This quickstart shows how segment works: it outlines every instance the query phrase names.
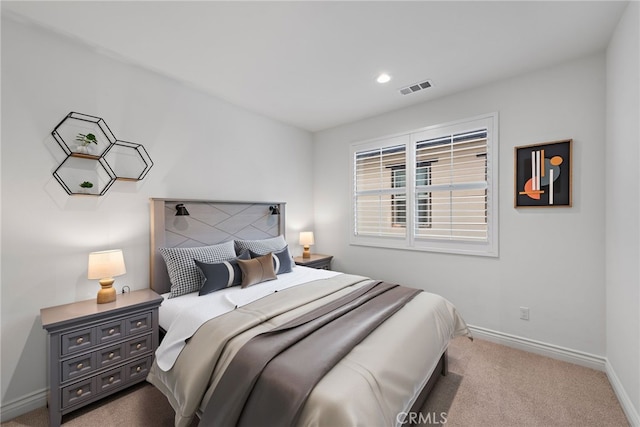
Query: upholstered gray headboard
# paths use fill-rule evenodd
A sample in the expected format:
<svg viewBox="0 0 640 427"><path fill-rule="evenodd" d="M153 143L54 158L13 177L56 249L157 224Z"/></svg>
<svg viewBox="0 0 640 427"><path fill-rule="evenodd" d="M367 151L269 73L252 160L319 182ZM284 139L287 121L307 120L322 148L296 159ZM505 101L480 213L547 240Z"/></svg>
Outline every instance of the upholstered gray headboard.
<svg viewBox="0 0 640 427"><path fill-rule="evenodd" d="M211 245L235 239L253 240L274 237L285 233L285 203L281 202L214 201L205 200L167 199L151 198L150 203L150 222L151 228L150 259L150 288L160 294L170 291L170 283L166 267L158 248L163 247L191 247ZM176 216L178 204L183 204L190 215Z"/></svg>

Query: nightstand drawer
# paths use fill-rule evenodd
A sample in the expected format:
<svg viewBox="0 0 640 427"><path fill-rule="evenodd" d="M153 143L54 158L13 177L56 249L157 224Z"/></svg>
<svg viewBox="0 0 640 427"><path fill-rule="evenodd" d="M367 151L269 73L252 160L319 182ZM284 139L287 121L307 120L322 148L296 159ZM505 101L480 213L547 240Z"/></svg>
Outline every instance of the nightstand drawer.
<svg viewBox="0 0 640 427"><path fill-rule="evenodd" d="M153 356L149 356L149 357L136 361L126 365L126 381L142 378L146 378L152 363Z"/></svg>
<svg viewBox="0 0 640 427"><path fill-rule="evenodd" d="M97 353L97 365L101 368L107 367L117 363L121 362L126 358L125 353L124 344L118 344L99 351Z"/></svg>
<svg viewBox="0 0 640 427"><path fill-rule="evenodd" d="M64 408L77 404L90 398L96 394L95 385L95 378L90 378L83 381L73 384L62 389L62 408Z"/></svg>
<svg viewBox="0 0 640 427"><path fill-rule="evenodd" d="M97 387L99 392L104 392L111 389L116 388L123 384L125 381L125 367L121 367L116 369L106 372L100 375L97 380L98 382Z"/></svg>
<svg viewBox="0 0 640 427"><path fill-rule="evenodd" d="M149 335L139 337L132 341L125 342L126 350L126 357L129 358L135 357L151 350L152 348L152 337L153 336Z"/></svg>
<svg viewBox="0 0 640 427"><path fill-rule="evenodd" d="M124 320L120 320L97 326L97 331L98 343L102 344L114 341L119 339L124 336Z"/></svg>
<svg viewBox="0 0 640 427"><path fill-rule="evenodd" d="M62 362L62 375L61 382L71 380L95 370L96 364L95 353L90 353Z"/></svg>
<svg viewBox="0 0 640 427"><path fill-rule="evenodd" d="M63 355L91 348L95 341L95 332L93 328L84 329L75 331L70 333L61 335L61 352Z"/></svg>
<svg viewBox="0 0 640 427"><path fill-rule="evenodd" d="M146 332L151 330L152 326L152 319L151 312L146 312L148 313L143 313L137 316L131 317L125 320L126 326L126 331L127 335L131 335Z"/></svg>

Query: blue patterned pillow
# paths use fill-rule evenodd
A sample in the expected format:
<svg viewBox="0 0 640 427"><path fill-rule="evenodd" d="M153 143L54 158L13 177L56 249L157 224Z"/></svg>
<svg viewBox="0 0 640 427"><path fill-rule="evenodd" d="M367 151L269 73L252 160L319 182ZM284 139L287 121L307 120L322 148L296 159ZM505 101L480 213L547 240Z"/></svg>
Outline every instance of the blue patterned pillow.
<svg viewBox="0 0 640 427"><path fill-rule="evenodd" d="M247 260L251 258L249 251L245 250L236 258L220 263L204 263L194 259L195 264L201 271L205 279L199 293L200 296L208 294L228 287L240 285L242 281L242 272L238 264L238 259Z"/></svg>
<svg viewBox="0 0 640 427"><path fill-rule="evenodd" d="M277 251L272 251L274 270L276 274L280 274L287 273L291 272L294 264L291 256L288 249L288 246L285 246L283 250ZM249 251L252 258L256 258L262 255L262 254Z"/></svg>
<svg viewBox="0 0 640 427"><path fill-rule="evenodd" d="M229 241L221 244L201 247L181 248L158 248L163 258L164 258L171 284L171 289L169 298L171 298L197 291L202 287L202 278L201 273L193 260L197 260L202 262L213 263L220 262L235 258L236 254L233 241Z"/></svg>

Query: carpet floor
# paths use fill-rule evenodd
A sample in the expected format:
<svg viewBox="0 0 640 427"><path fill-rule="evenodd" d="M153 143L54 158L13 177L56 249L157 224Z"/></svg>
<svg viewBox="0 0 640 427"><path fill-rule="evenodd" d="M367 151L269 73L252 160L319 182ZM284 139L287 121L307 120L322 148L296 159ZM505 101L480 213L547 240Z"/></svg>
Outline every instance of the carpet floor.
<svg viewBox="0 0 640 427"><path fill-rule="evenodd" d="M604 372L591 369L476 339L472 342L465 338L455 338L449 347L449 375L440 378L429 398L420 412L415 414L399 414L399 421L413 424L470 427L480 426L505 427L526 426L537 427L548 426L577 427L625 427L629 425ZM143 383L64 416L62 424L66 427L173 427L174 412L163 395L148 383ZM1 424L2 427L46 427L48 423L47 408L41 408Z"/></svg>

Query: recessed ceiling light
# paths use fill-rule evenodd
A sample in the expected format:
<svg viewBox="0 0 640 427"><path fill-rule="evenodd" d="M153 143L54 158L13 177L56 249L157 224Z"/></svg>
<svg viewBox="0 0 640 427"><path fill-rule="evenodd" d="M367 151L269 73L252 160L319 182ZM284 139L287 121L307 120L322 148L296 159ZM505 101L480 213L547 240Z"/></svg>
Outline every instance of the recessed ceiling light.
<svg viewBox="0 0 640 427"><path fill-rule="evenodd" d="M382 73L377 77L376 81L379 83L386 83L390 81L391 79L390 75L389 75L386 73Z"/></svg>

